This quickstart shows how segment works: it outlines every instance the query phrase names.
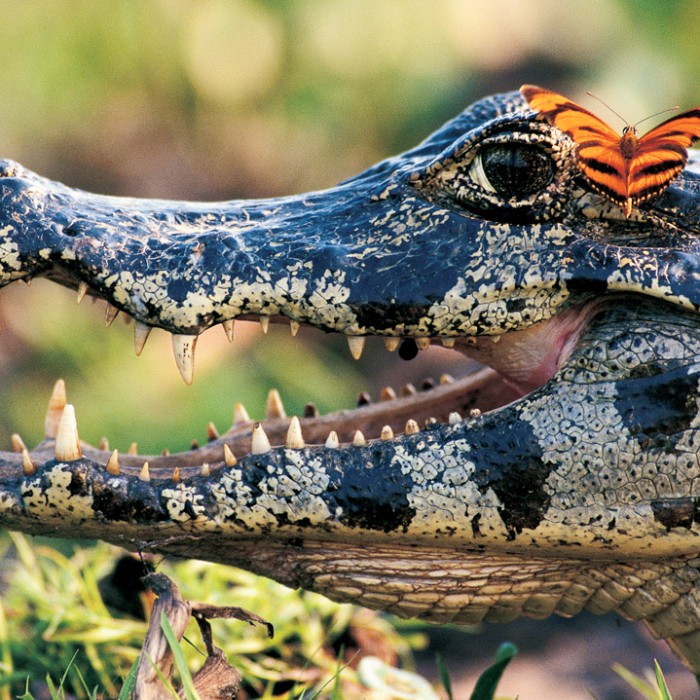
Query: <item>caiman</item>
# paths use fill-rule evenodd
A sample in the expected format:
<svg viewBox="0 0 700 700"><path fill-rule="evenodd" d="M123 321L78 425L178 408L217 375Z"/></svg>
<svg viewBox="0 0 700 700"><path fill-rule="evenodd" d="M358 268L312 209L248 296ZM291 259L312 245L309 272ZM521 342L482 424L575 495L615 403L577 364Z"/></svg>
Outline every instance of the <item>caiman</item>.
<svg viewBox="0 0 700 700"><path fill-rule="evenodd" d="M0 523L23 532L98 538L136 550L228 563L335 599L436 622L471 623L576 614L583 609L643 621L698 673L700 661L700 176L687 167L666 192L625 214L591 189L576 165L575 145L512 93L481 99L417 146L325 191L265 200L200 203L119 198L86 193L43 178L7 160L0 167L0 284L42 276L107 302L108 320L120 311L133 317L137 353L155 326L171 331L175 358L185 381L191 382L198 334L218 324L230 334L236 319L303 325L344 335L357 358L368 336L379 336L406 359L435 343L480 361L487 368L456 382L336 414L288 419L272 401L269 420L254 425L240 410L230 431L197 450L171 456L141 457L102 450L79 442L74 412L58 383L47 414L46 439L35 448L0 453Z"/></svg>

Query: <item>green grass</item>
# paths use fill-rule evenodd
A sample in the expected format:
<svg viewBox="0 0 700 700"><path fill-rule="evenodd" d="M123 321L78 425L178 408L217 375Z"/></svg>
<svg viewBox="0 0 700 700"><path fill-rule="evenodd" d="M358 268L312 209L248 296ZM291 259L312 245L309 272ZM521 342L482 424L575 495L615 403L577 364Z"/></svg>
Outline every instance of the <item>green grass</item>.
<svg viewBox="0 0 700 700"><path fill-rule="evenodd" d="M215 644L224 650L230 663L240 671L249 697L291 700L340 700L358 697L409 697L418 700L455 700L446 668L440 657L436 661L441 687L431 688L425 680L412 672L412 650L426 643L422 634L401 635L384 616L353 606L336 604L317 594L291 590L272 581L233 568L194 561L160 563L157 569L173 578L185 599L203 600L212 605L235 605L254 612L275 625L275 637L269 640L264 627L234 620L211 620ZM34 700L39 688L46 688L54 700L70 697L86 700L110 697L126 700L130 696L147 622L113 614L102 601L97 582L110 572L121 550L101 543L88 547L67 547L67 554L15 533L0 536L3 593L0 602L0 700ZM187 700L197 700L191 677L207 657L196 623L192 621L178 645L166 619L161 624L174 653L176 671L175 686L183 685ZM469 700L495 700L499 680L518 649L507 643L498 650L494 663L482 673ZM646 700L672 700L658 663L652 678L644 679L617 665L614 670ZM377 659L359 664L358 629L396 654L401 671ZM412 695L390 695L395 688L411 689Z"/></svg>

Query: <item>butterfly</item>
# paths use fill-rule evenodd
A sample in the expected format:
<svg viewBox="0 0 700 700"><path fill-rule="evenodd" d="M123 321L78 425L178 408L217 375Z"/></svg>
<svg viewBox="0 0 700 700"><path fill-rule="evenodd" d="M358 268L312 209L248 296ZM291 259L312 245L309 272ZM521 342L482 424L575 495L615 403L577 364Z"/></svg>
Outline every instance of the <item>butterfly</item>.
<svg viewBox="0 0 700 700"><path fill-rule="evenodd" d="M519 90L532 109L542 114L545 120L566 134L576 143L577 165L594 189L620 207L626 217L630 216L633 207L664 191L676 175L682 171L688 159L687 148L700 138L700 106L672 117L639 137L635 125L625 125L621 136L603 121L583 107L552 91L532 85L523 85Z"/></svg>

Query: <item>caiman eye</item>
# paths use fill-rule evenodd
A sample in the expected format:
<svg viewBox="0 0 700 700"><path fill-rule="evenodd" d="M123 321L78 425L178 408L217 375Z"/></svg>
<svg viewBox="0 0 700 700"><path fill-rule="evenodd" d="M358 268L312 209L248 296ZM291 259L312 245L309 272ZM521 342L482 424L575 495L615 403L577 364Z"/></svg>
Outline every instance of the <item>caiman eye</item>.
<svg viewBox="0 0 700 700"><path fill-rule="evenodd" d="M551 157L542 151L539 147L520 143L503 143L489 145L482 148L473 160L469 169L469 174L473 181L485 190L499 195L505 199L514 197L520 199L544 189L554 178L554 167Z"/></svg>

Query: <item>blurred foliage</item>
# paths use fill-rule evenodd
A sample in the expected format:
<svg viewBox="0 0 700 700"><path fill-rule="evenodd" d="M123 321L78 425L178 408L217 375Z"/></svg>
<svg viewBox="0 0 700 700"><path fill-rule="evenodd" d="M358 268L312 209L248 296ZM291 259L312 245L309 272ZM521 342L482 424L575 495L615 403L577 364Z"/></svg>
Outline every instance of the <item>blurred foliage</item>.
<svg viewBox="0 0 700 700"><path fill-rule="evenodd" d="M12 535L14 562L5 558L3 581L4 591L0 607L0 699L7 700L18 695L28 684L37 697L47 675L57 681L64 674L63 687L73 698L88 698L95 687L103 690L108 697L116 697L124 679L139 654L147 623L107 608L101 599L100 581L110 573L110 559L118 550L105 544L64 554L43 545L33 545L23 535ZM207 604L229 606L233 603L274 622L275 636L269 640L263 627L234 620L212 620L214 642L242 674L249 697L298 697L304 689L326 689L342 665L341 684L348 697L357 697L360 682L355 671L361 656L370 654L412 669L411 650L425 644L422 635L415 633L403 637L380 615L351 606L333 603L320 595L296 592L274 582L229 567L192 561L160 565L158 569L174 578L185 600L201 600L204 590ZM199 669L206 657L198 628L192 619L181 644L191 670ZM11 539L0 537L0 548L7 549Z"/></svg>

